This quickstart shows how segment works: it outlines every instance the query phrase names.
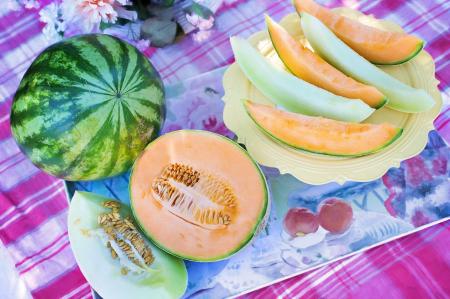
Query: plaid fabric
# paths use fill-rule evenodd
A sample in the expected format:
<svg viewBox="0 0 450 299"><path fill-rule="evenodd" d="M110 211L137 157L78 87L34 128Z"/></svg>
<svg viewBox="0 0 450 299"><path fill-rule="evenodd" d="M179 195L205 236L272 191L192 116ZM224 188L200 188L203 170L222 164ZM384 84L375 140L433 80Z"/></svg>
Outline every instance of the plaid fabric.
<svg viewBox="0 0 450 299"><path fill-rule="evenodd" d="M450 254L448 249L450 245L450 222L448 221L409 236L388 243L341 261L338 261L318 269L295 277L254 292L242 297L243 298L316 298L362 298L366 299L375 298L450 298L450 286L448 279L450 272Z"/></svg>
<svg viewBox="0 0 450 299"><path fill-rule="evenodd" d="M33 59L47 44L41 33L42 25L38 21L37 11L28 11L5 13L0 13L0 240L8 250L21 278L35 298L79 298L90 297L90 289L77 267L68 243L66 222L67 212L67 202L62 181L47 176L32 165L21 153L11 137L9 115L13 95L23 74ZM342 297L347 296L375 297L388 292L390 296L401 298L434 297L446 297L450 292L446 278L450 277L450 258L448 251L450 240L450 226L448 223L435 226L424 231L304 275L277 284L248 296L263 298L278 296ZM233 35L247 36L264 28L263 13L267 13L277 19L293 10L288 1L259 0L255 1L238 1L219 10L213 35L204 43L196 43L188 36L175 45L162 49L149 49L146 53L168 84L232 63L233 58L227 37ZM435 57L437 75L444 97L448 103L450 73L449 2L444 0L434 1L359 1L347 0L341 3L334 1L332 5L348 5L381 18L390 19L400 24L409 32L413 32L429 42L425 48ZM450 140L450 111L447 107L435 122L436 127L446 140ZM44 5L52 1L40 1Z"/></svg>

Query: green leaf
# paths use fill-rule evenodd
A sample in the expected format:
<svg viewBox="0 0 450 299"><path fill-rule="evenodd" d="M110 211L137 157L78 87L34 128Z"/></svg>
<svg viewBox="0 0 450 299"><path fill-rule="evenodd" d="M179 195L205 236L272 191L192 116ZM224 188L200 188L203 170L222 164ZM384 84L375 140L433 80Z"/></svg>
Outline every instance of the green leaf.
<svg viewBox="0 0 450 299"><path fill-rule="evenodd" d="M146 7L150 4L150 0L134 0L133 2L132 0L132 5L133 9L137 12L138 16L138 19L143 20L149 17L149 15L148 11Z"/></svg>
<svg viewBox="0 0 450 299"><path fill-rule="evenodd" d="M148 5L147 8L151 17L156 17L162 20L172 20L174 17L174 12L173 7L168 7L160 5Z"/></svg>
<svg viewBox="0 0 450 299"><path fill-rule="evenodd" d="M214 14L213 13L209 8L195 2L193 2L192 5L191 5L184 9L184 11L188 14L195 14L203 18L203 19L207 19Z"/></svg>
<svg viewBox="0 0 450 299"><path fill-rule="evenodd" d="M153 17L148 19L142 24L141 29L141 38L149 39L151 41L151 45L157 47L162 47L166 45L170 44L174 42L177 30L177 25L175 22L168 20L162 20L158 18Z"/></svg>
<svg viewBox="0 0 450 299"><path fill-rule="evenodd" d="M101 22L100 25L100 30L102 31L113 26L114 25L113 23L109 23Z"/></svg>

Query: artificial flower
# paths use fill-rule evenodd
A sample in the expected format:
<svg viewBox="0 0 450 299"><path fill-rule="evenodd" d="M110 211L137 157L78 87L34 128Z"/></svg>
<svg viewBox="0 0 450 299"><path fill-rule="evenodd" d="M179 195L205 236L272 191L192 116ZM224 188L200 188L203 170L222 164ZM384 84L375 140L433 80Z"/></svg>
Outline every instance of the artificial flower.
<svg viewBox="0 0 450 299"><path fill-rule="evenodd" d="M101 22L114 24L117 20L118 17L132 18L136 19L136 13L130 13L123 8L124 5L130 5L130 0L63 0L61 6L63 18L68 22L75 23L80 26L83 32L99 31L99 27Z"/></svg>
<svg viewBox="0 0 450 299"><path fill-rule="evenodd" d="M199 30L199 31L192 33L192 36L193 40L199 43L206 41L211 36L213 31L211 30Z"/></svg>
<svg viewBox="0 0 450 299"><path fill-rule="evenodd" d="M61 18L61 14L59 5L55 3L51 3L42 9L39 13L41 22L46 23L46 25L43 29L43 33L46 38L49 42L55 42L60 40L65 30L65 22Z"/></svg>
<svg viewBox="0 0 450 299"><path fill-rule="evenodd" d="M211 29L214 25L214 21L215 21L214 17L212 15L210 16L206 19L202 17L197 14L193 13L189 14L190 13L186 14L186 18L188 22L198 29L196 33L195 31L192 35L193 40L200 43L206 40L212 35L212 31Z"/></svg>
<svg viewBox="0 0 450 299"><path fill-rule="evenodd" d="M147 39L138 39L134 44L138 50L143 51L144 51L150 47L150 41Z"/></svg>
<svg viewBox="0 0 450 299"><path fill-rule="evenodd" d="M211 15L208 19L204 19L204 18L194 13L190 14L186 14L186 17L187 21L200 30L204 30L202 31L208 30L212 28L214 24L214 17Z"/></svg>

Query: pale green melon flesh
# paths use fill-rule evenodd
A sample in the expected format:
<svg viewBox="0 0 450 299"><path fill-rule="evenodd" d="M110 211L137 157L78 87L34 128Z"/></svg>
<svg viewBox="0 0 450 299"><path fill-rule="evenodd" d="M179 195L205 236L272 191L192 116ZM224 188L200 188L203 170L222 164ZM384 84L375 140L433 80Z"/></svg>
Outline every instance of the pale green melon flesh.
<svg viewBox="0 0 450 299"><path fill-rule="evenodd" d="M142 298L180 298L184 293L187 286L187 272L183 261L167 254L155 246L149 244L155 259L151 267L156 269L155 274L141 280L132 278L132 272L125 275L121 274L121 266L119 261L112 258L109 250L93 232L99 228L97 221L97 216L102 213L107 213L111 211L102 206L102 202L110 199L86 192L76 192L70 204L68 223L68 230L71 246L80 269L94 290L104 298L131 298L135 299ZM131 215L129 208L122 204L121 212L125 215Z"/></svg>

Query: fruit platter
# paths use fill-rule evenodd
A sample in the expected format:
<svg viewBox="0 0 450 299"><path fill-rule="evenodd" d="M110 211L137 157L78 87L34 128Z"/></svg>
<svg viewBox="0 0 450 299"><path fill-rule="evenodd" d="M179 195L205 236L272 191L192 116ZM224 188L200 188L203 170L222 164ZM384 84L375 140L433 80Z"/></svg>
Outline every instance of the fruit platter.
<svg viewBox="0 0 450 299"><path fill-rule="evenodd" d="M266 15L267 30L253 35L247 40L236 38L231 41L236 61L224 75L225 102L224 115L225 124L233 131L258 163L279 169L283 173L289 173L308 184L323 184L329 182L368 181L380 178L390 167L398 167L400 162L421 152L425 146L434 120L439 113L442 103L434 73L434 63L430 55L421 49L423 41L402 33L401 28L389 21L379 20L348 8L341 8L330 12L311 1L293 1L298 12L284 17L279 24ZM339 39L344 36L361 40L359 53ZM378 49L391 46L396 50L385 49L385 58L370 55L381 55L380 51L370 52L373 48ZM340 21L345 25L333 30L324 25ZM376 37L378 28L390 37ZM400 45L405 45L405 57L397 56L402 53ZM412 45L398 39L411 39ZM394 45L385 44L385 40L391 40ZM315 14L319 19L307 13ZM368 40L373 35L374 41Z"/></svg>
<svg viewBox="0 0 450 299"><path fill-rule="evenodd" d="M449 190L447 169L442 167L450 158L448 146L433 129L433 122L442 106L431 56L423 50L424 41L403 31L395 24L364 15L351 9L328 10L311 0L295 0L292 7L297 11L278 22L265 15L267 29L246 39L235 36L229 38L235 60L232 65L171 85L165 85L150 61L131 44L109 35L91 34L72 37L50 46L39 55L25 74L15 95L11 113L11 129L16 142L32 162L47 173L65 180L69 199L68 232L71 248L82 273L98 298L225 298L239 295L321 266L449 219ZM416 162L401 162L413 156ZM416 163L420 163L422 173L418 173Z"/></svg>

